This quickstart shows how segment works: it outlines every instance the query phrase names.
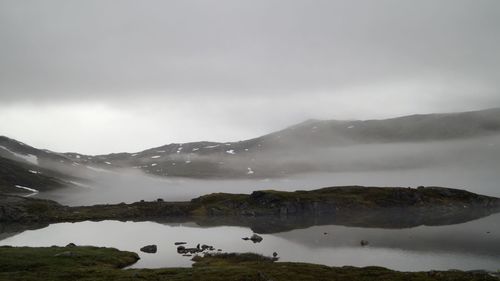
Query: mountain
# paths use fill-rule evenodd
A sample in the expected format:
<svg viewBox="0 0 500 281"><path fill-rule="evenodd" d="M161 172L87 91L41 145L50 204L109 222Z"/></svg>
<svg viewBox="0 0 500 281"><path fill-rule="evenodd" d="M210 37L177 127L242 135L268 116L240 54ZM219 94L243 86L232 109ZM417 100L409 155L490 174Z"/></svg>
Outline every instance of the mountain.
<svg viewBox="0 0 500 281"><path fill-rule="evenodd" d="M63 187L68 183L45 173L45 168L43 172L38 166L27 164L17 162L6 158L0 157L0 193L25 193L29 194L36 193L40 191L46 191Z"/></svg>
<svg viewBox="0 0 500 281"><path fill-rule="evenodd" d="M72 181L78 178L68 173L68 165L75 167L79 165L64 155L46 150L40 150L18 141L0 135L0 192L32 194L42 191L47 191L73 185Z"/></svg>
<svg viewBox="0 0 500 281"><path fill-rule="evenodd" d="M299 161L303 158L312 158L316 154L322 154L321 149L334 148L340 149L355 146L372 144L423 143L433 141L447 141L489 136L500 133L500 108L458 113L414 115L382 120L351 120L347 121L331 120L309 120L282 130L253 139L236 142L208 142L174 143L134 153L122 153L93 156L70 153L63 154L75 162L84 165L96 165L104 168L131 167L142 170L147 173L166 176L203 177L270 177L301 172L313 171L318 168L309 161Z"/></svg>
<svg viewBox="0 0 500 281"><path fill-rule="evenodd" d="M186 143L174 143L134 153L117 153L102 155L87 155L76 153L60 153L34 148L21 142L5 137L0 137L0 157L2 157L0 176L3 180L0 185L21 185L22 181L7 175L7 171L24 169L26 178L40 177L35 181L43 184L36 185L39 189L57 187L59 183L71 182L71 178L86 172L98 172L117 169L136 169L152 175L203 178L213 177L222 178L261 178L276 177L305 172L321 172L413 168L434 163L439 154L440 161L457 162L457 157L468 158L462 151L466 149L477 149L468 140L500 135L500 108L457 113L414 115L381 120L310 120L257 138L236 142L212 142L206 141ZM496 161L498 156L487 151L484 154ZM41 175L29 172L44 169L43 180ZM459 148L452 148L451 142L460 144Z"/></svg>

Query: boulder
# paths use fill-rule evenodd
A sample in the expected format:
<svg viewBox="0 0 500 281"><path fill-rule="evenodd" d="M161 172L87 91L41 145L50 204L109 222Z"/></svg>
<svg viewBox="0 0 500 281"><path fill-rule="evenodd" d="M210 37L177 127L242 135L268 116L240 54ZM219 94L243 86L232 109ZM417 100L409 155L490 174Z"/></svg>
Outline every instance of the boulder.
<svg viewBox="0 0 500 281"><path fill-rule="evenodd" d="M262 237L256 234L254 234L250 237L250 241L251 239L254 243L258 243L262 241L263 239Z"/></svg>
<svg viewBox="0 0 500 281"><path fill-rule="evenodd" d="M149 253L156 253L157 251L157 246L155 245L148 245L146 246L145 246L140 249L142 252Z"/></svg>

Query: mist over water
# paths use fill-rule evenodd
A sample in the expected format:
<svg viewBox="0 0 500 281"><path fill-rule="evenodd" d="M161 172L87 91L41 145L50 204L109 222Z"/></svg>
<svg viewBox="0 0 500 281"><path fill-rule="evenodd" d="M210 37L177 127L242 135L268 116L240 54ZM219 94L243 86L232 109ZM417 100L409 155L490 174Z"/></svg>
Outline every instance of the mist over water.
<svg viewBox="0 0 500 281"><path fill-rule="evenodd" d="M256 190L268 189L285 190L307 190L330 186L347 185L386 186L440 186L463 189L480 194L500 197L500 160L500 135L490 137L466 140L419 143L404 143L361 145L315 150L275 159L274 166L286 168L289 159L314 166L317 172L300 173L271 178L258 178L258 168L256 168L256 177L247 179L197 179L150 176L136 169L118 170L88 170L85 177L89 179L83 186L45 193L40 193L38 197L53 199L63 204L72 205L85 205L109 203L132 202L143 200L155 200L159 198L170 201L190 200L201 195L217 192L240 193L250 193Z"/></svg>

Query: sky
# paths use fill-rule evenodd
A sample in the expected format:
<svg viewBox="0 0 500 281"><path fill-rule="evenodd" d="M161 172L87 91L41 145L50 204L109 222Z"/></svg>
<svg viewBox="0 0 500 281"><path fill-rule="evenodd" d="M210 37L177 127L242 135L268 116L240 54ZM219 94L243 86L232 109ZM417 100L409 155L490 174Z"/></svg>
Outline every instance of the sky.
<svg viewBox="0 0 500 281"><path fill-rule="evenodd" d="M23 141L33 146L62 152L73 151L90 154L99 154L124 151L133 152L169 143L206 140L233 141L256 137L310 119L360 119L383 118L418 113L464 111L500 106L500 1L494 0L391 0L315 0L141 0L48 0L42 1L0 0L0 134Z"/></svg>

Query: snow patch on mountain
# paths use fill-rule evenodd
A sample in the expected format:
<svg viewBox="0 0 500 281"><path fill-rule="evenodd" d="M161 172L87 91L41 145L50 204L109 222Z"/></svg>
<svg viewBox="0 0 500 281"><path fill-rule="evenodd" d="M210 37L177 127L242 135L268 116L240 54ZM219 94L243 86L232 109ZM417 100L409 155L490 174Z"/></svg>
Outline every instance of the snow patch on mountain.
<svg viewBox="0 0 500 281"><path fill-rule="evenodd" d="M34 193L39 193L39 191L35 189L19 185L15 185L16 188L17 186L17 188L26 190L30 191Z"/></svg>

